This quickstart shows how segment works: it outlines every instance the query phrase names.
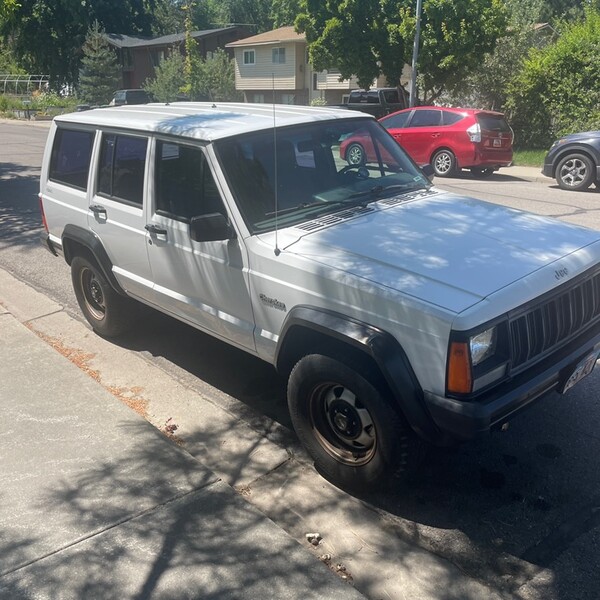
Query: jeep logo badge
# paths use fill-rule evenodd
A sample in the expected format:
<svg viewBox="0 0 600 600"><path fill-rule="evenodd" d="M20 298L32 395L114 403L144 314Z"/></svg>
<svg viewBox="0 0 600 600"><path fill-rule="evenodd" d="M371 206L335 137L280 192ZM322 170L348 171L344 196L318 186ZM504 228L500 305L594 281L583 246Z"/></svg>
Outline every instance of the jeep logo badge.
<svg viewBox="0 0 600 600"><path fill-rule="evenodd" d="M555 279L559 280L563 278L568 276L568 270L565 266L563 268L555 270Z"/></svg>

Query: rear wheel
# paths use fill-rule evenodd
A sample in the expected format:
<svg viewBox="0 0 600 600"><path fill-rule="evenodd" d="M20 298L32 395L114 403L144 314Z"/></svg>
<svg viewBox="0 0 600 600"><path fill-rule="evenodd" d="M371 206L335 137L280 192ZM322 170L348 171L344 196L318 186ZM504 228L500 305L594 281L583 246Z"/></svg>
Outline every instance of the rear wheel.
<svg viewBox="0 0 600 600"><path fill-rule="evenodd" d="M313 459L316 467L328 480L342 488L363 491L384 485L394 477L410 471L422 455L423 444L412 432L402 418L389 404L375 374L367 374L364 369L350 361L346 364L327 356L314 354L303 357L295 366L290 376L288 388L288 401L292 422L300 440Z"/></svg>
<svg viewBox="0 0 600 600"><path fill-rule="evenodd" d="M594 180L594 167L591 160L586 155L575 153L565 156L558 164L556 170L556 180L558 184L562 189L573 190L584 190L588 188Z"/></svg>
<svg viewBox="0 0 600 600"><path fill-rule="evenodd" d="M353 143L347 148L346 153L346 159L349 165L356 166L360 166L364 165L366 161L364 149L361 145L357 143Z"/></svg>
<svg viewBox="0 0 600 600"><path fill-rule="evenodd" d="M456 168L456 156L449 150L443 149L438 151L433 155L431 163L436 176L443 177L449 177L455 174Z"/></svg>
<svg viewBox="0 0 600 600"><path fill-rule="evenodd" d="M120 335L131 328L133 318L137 311L133 301L117 293L108 282L101 270L93 260L80 256L75 256L71 264L71 274L74 291L79 305L85 317L96 332L104 337L115 337Z"/></svg>

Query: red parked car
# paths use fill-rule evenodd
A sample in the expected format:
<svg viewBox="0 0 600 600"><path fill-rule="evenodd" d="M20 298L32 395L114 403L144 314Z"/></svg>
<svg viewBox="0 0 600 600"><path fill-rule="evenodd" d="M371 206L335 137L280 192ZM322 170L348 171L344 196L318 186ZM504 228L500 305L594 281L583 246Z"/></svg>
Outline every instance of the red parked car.
<svg viewBox="0 0 600 600"><path fill-rule="evenodd" d="M396 112L378 120L419 165L431 164L436 175L442 177L450 176L462 169L469 169L475 177L487 177L501 167L509 166L512 161L512 151L513 133L503 114L497 112L474 109L452 108L429 106L422 106ZM367 144L362 144L359 136L353 136L342 143L340 147L341 158L353 165L362 165L376 159L375 149Z"/></svg>

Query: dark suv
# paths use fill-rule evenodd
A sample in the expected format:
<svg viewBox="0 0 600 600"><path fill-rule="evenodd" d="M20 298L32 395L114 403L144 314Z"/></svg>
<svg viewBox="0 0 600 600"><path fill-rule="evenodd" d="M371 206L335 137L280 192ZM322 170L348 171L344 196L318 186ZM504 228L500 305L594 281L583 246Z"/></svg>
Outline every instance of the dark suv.
<svg viewBox="0 0 600 600"><path fill-rule="evenodd" d="M591 131L589 132L576 133L565 136L554 142L545 158L542 172L545 176L555 178L560 188L568 190L585 190L594 182L598 188L600 184L600 131Z"/></svg>

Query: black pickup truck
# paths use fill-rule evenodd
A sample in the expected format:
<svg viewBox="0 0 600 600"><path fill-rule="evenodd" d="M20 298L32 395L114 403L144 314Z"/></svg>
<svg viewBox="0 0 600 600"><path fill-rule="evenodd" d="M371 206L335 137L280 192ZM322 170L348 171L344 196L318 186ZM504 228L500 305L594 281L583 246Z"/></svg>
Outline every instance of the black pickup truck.
<svg viewBox="0 0 600 600"><path fill-rule="evenodd" d="M357 110L371 114L378 118L402 109L408 108L408 99L406 93L401 89L399 94L398 88L372 88L368 90L352 90L349 95L347 102L338 107Z"/></svg>

